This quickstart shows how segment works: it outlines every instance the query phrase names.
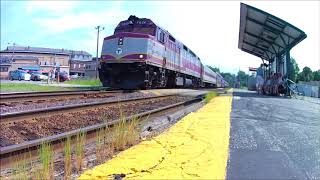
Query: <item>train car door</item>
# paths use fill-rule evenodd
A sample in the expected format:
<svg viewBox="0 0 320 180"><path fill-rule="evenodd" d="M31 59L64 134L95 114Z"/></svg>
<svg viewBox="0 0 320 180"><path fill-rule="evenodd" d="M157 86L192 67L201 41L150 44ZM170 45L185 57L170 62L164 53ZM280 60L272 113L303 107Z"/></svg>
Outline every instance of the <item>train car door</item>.
<svg viewBox="0 0 320 180"><path fill-rule="evenodd" d="M181 71L181 65L182 67L181 60L181 56L180 52L181 54L180 47L177 45L176 60L176 64L178 68L177 69L180 73Z"/></svg>
<svg viewBox="0 0 320 180"><path fill-rule="evenodd" d="M203 83L204 69L204 67L202 63L200 62L201 67L200 71L201 85L202 87Z"/></svg>

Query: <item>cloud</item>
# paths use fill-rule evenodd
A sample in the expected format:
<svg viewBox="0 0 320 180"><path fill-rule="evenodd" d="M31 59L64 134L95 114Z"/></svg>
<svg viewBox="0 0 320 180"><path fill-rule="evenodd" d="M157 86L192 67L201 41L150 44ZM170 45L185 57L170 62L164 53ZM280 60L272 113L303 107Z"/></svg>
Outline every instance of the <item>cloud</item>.
<svg viewBox="0 0 320 180"><path fill-rule="evenodd" d="M82 5L82 11L78 12L71 12L73 11L63 13L58 16L50 17L39 17L33 18L33 22L38 25L42 28L44 28L46 32L51 33L60 33L81 28L92 28L98 25L107 24L107 25L114 24L118 24L117 17L123 17L126 13L120 9L120 5L117 1L114 6L109 7L102 11L85 11L86 8Z"/></svg>
<svg viewBox="0 0 320 180"><path fill-rule="evenodd" d="M36 13L38 12L47 13L55 15L61 13L67 12L71 10L77 5L77 1L61 1L43 0L40 1L38 0L34 1L29 1L26 6L26 12L30 14Z"/></svg>
<svg viewBox="0 0 320 180"><path fill-rule="evenodd" d="M249 66L256 67L262 62L259 58L244 52L238 49L239 22L240 14L240 2L232 2L208 1L190 2L176 1L174 2L155 2L154 6L157 7L152 16L154 21L167 30L174 36L185 44L201 58L204 63L218 67L224 71L228 71L237 72L239 69L247 71ZM301 67L305 66L309 66L314 70L320 68L320 52L315 49L320 49L319 32L319 6L319 2L291 2L288 5L288 1L282 2L257 2L245 2L280 17L302 29L308 34L308 38L292 49L292 56L294 56Z"/></svg>

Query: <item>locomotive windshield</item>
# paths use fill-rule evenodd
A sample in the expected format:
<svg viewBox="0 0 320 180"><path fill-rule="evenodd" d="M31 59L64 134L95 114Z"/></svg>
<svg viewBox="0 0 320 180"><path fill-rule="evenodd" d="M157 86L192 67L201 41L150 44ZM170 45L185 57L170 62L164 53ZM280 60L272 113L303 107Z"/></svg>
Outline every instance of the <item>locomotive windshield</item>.
<svg viewBox="0 0 320 180"><path fill-rule="evenodd" d="M156 28L155 24L149 19L143 18L139 18L135 16L130 16L128 20L123 21L119 23L115 30L114 34L125 32L130 32L137 33L148 34L154 36L155 36L155 32Z"/></svg>

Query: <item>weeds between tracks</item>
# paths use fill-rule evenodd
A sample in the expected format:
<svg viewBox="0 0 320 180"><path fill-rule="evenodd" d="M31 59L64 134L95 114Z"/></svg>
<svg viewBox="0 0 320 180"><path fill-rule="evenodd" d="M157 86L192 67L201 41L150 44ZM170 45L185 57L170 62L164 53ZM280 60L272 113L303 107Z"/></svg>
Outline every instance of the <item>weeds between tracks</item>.
<svg viewBox="0 0 320 180"><path fill-rule="evenodd" d="M125 115L120 107L119 114L120 112L120 117L119 122L112 127L106 126L96 131L96 165L100 164L111 158L114 154L118 152L126 149L135 144L139 141L139 128L137 128L140 117L134 116L130 119ZM26 160L27 158L20 159L14 176L15 179L54 179L54 153L52 149L52 145L48 142L43 142L40 147L39 152L40 166L33 166L33 164L27 163ZM75 141L75 145L73 147L71 143L72 137L67 137L65 140L63 154L64 169L64 173L62 178L66 179L70 179L72 175L72 171L74 166L79 174L83 168L83 163L86 140L86 132L81 131L74 137ZM106 121L107 116L103 116L100 120ZM72 162L73 156L75 160L74 165Z"/></svg>
<svg viewBox="0 0 320 180"><path fill-rule="evenodd" d="M82 131L79 131L81 132L77 135L76 140L75 152L76 160L76 168L79 173L80 171L81 170L83 166L83 161L82 163L84 156L84 148L86 137L86 133Z"/></svg>
<svg viewBox="0 0 320 180"><path fill-rule="evenodd" d="M14 179L25 180L27 180L28 179L27 162L24 157L22 160L16 160L19 161L19 162L16 167L15 170L15 175Z"/></svg>
<svg viewBox="0 0 320 180"><path fill-rule="evenodd" d="M209 92L207 95L206 93L205 99L205 103L207 103L212 99L217 96L219 95L214 91Z"/></svg>
<svg viewBox="0 0 320 180"><path fill-rule="evenodd" d="M64 149L64 175L65 179L69 179L71 175L72 169L72 164L71 160L72 156L70 155L72 155L71 142L71 138L72 137L68 136L65 142Z"/></svg>
<svg viewBox="0 0 320 180"><path fill-rule="evenodd" d="M96 159L97 163L101 163L105 161L106 159L111 158L114 152L114 147L111 137L112 139L112 135L110 134L110 130L107 126L104 128L100 128L97 132L96 138L97 136L96 143Z"/></svg>
<svg viewBox="0 0 320 180"><path fill-rule="evenodd" d="M52 151L51 144L47 142L43 142L40 147L40 158L41 166L40 173L39 175L44 179L53 179L53 174L54 170L53 163L53 155L54 155ZM36 173L38 173L37 171Z"/></svg>

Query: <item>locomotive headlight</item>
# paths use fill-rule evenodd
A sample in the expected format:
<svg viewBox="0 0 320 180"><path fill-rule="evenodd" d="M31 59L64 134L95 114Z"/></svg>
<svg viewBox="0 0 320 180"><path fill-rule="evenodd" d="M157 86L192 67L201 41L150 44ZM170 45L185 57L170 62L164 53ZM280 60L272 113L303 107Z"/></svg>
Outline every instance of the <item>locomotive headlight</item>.
<svg viewBox="0 0 320 180"><path fill-rule="evenodd" d="M141 53L139 56L140 60L141 59L144 57Z"/></svg>

